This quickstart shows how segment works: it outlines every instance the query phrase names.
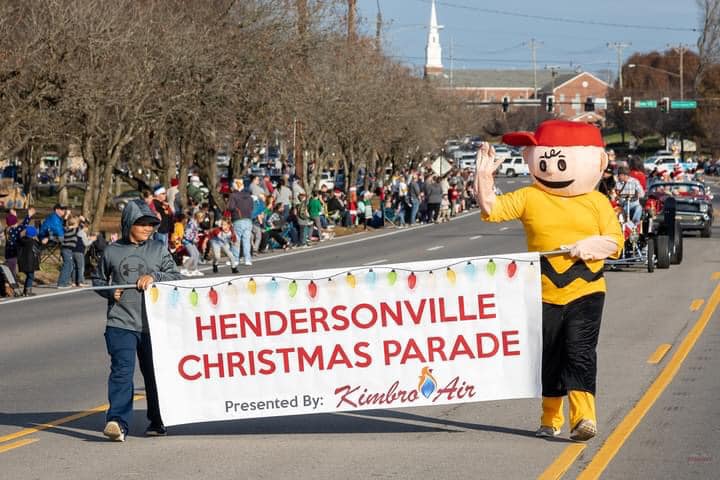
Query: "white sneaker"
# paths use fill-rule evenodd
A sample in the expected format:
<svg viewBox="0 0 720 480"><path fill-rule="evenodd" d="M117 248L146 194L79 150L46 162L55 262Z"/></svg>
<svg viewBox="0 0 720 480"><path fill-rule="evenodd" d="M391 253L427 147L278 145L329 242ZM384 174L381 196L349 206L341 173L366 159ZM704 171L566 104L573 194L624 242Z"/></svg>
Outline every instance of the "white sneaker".
<svg viewBox="0 0 720 480"><path fill-rule="evenodd" d="M550 426L540 426L536 432L535 431L535 436L541 438L556 437L561 434L561 430Z"/></svg>
<svg viewBox="0 0 720 480"><path fill-rule="evenodd" d="M226 267L227 266L231 266L231 264L232 262L228 260L228 261L225 262Z"/></svg>
<svg viewBox="0 0 720 480"><path fill-rule="evenodd" d="M184 268L180 270L180 274L184 276L192 276L192 274L186 269Z"/></svg>
<svg viewBox="0 0 720 480"><path fill-rule="evenodd" d="M203 272L199 270L195 270L191 272L192 277L193 276L204 276L204 272Z"/></svg>
<svg viewBox="0 0 720 480"><path fill-rule="evenodd" d="M252 266L252 262L247 260L244 263L245 266Z"/></svg>
<svg viewBox="0 0 720 480"><path fill-rule="evenodd" d="M118 422L113 420L106 423L106 425L102 433L111 440L118 442L125 442L125 433L122 428Z"/></svg>

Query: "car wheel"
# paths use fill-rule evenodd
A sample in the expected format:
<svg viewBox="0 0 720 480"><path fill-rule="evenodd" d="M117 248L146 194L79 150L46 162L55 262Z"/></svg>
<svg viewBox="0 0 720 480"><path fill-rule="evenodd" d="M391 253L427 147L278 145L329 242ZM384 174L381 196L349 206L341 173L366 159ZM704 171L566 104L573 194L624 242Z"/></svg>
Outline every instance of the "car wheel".
<svg viewBox="0 0 720 480"><path fill-rule="evenodd" d="M682 230L679 223L675 221L675 226L672 245L671 264L680 264L683 259L683 241Z"/></svg>
<svg viewBox="0 0 720 480"><path fill-rule="evenodd" d="M654 239L650 237L647 242L647 269L649 273L653 273L655 266L655 244Z"/></svg>
<svg viewBox="0 0 720 480"><path fill-rule="evenodd" d="M514 169L507 169L506 172L506 176L511 177L517 176L516 175Z"/></svg>
<svg viewBox="0 0 720 480"><path fill-rule="evenodd" d="M655 238L655 242L657 261L657 267L660 269L666 269L670 267L670 248L669 237L666 235L660 235Z"/></svg>
<svg viewBox="0 0 720 480"><path fill-rule="evenodd" d="M712 224L709 220L701 231L700 237L704 238L710 238L712 234Z"/></svg>

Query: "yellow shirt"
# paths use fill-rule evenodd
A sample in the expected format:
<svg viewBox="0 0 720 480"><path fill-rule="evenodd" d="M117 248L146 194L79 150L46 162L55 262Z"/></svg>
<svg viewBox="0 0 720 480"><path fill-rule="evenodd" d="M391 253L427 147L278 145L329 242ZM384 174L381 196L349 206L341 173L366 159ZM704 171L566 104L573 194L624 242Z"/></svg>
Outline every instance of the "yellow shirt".
<svg viewBox="0 0 720 480"><path fill-rule="evenodd" d="M572 197L565 197L552 195L533 185L497 197L495 205L489 215L482 214L483 221L498 222L520 219L526 232L528 251L553 251L591 236L602 235L611 235L616 241L618 248L615 257L621 252L624 240L619 222L607 198L597 191ZM560 305L564 305L576 299L589 294L607 291L603 275L604 260L583 261L566 255L542 256L542 292L543 302Z"/></svg>

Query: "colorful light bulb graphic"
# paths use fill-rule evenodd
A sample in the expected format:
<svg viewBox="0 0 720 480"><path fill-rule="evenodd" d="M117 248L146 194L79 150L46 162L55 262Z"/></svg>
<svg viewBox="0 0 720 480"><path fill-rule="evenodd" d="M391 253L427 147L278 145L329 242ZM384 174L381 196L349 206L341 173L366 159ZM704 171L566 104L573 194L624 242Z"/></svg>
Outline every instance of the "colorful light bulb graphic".
<svg viewBox="0 0 720 480"><path fill-rule="evenodd" d="M250 293L250 294L255 295L257 291L257 285L256 281L252 278L250 278L247 285L247 288Z"/></svg>
<svg viewBox="0 0 720 480"><path fill-rule="evenodd" d="M293 280L289 283L288 288L288 293L291 298L293 298L297 295L298 286L297 281Z"/></svg>
<svg viewBox="0 0 720 480"><path fill-rule="evenodd" d="M487 264L486 269L487 273L491 276L494 276L496 272L497 266L495 262L491 259L490 259Z"/></svg>
<svg viewBox="0 0 720 480"><path fill-rule="evenodd" d="M195 308L198 304L199 300L199 296L196 290L195 291L194 287L190 293L189 298L190 304Z"/></svg>
<svg viewBox="0 0 720 480"><path fill-rule="evenodd" d="M355 276L350 272L348 272L346 278L346 282L350 287L351 288L355 288L356 286L357 280Z"/></svg>
<svg viewBox="0 0 720 480"><path fill-rule="evenodd" d="M212 306L217 306L219 300L219 296L217 290L216 290L212 287L210 287L210 291L208 293L208 298Z"/></svg>
<svg viewBox="0 0 720 480"><path fill-rule="evenodd" d="M396 282L398 277L397 273L393 268L393 270L389 272L387 277L389 286L393 286Z"/></svg>
<svg viewBox="0 0 720 480"><path fill-rule="evenodd" d="M149 293L150 299L153 304L157 303L157 302L159 298L159 289L154 284L151 288Z"/></svg>
<svg viewBox="0 0 720 480"><path fill-rule="evenodd" d="M308 294L312 299L316 298L318 291L318 287L317 285L312 279L308 285Z"/></svg>
<svg viewBox="0 0 720 480"><path fill-rule="evenodd" d="M448 267L446 272L446 276L448 281L451 285L455 285L457 280L456 272L452 269L453 268Z"/></svg>
<svg viewBox="0 0 720 480"><path fill-rule="evenodd" d="M171 306L176 306L179 304L180 298L180 293L177 287L170 291L169 300Z"/></svg>

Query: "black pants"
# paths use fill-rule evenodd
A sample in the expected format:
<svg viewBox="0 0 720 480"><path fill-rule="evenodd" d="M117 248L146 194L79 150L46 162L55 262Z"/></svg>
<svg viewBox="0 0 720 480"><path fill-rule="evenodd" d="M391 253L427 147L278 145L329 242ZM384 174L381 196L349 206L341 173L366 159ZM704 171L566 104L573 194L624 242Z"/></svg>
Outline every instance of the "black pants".
<svg viewBox="0 0 720 480"><path fill-rule="evenodd" d="M595 395L596 387L597 361L596 349L598 340L605 294L601 292L582 297L566 305L558 305L543 303L543 337L542 378L543 396L552 397L565 396L568 390L576 390L588 392Z"/></svg>

